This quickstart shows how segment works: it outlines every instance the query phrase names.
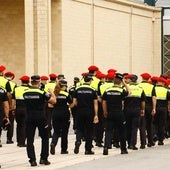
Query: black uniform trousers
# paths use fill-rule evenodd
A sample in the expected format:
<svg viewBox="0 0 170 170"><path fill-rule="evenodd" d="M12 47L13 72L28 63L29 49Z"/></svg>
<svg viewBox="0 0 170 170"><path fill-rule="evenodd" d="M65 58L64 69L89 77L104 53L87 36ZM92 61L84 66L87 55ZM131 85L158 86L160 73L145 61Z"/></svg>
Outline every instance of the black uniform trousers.
<svg viewBox="0 0 170 170"><path fill-rule="evenodd" d="M152 111L152 106L146 105L145 110L146 125L147 136L147 140L148 144L152 144L153 142L153 120L154 118L151 113Z"/></svg>
<svg viewBox="0 0 170 170"><path fill-rule="evenodd" d="M64 111L64 113L61 109L59 113L60 114L56 114L56 112L53 113L52 118L52 122L54 133L53 131L52 141L51 143L55 145L53 146L56 146L58 141L58 139L61 135L61 151L67 151L68 145L68 134L70 123L70 112L68 111Z"/></svg>
<svg viewBox="0 0 170 170"><path fill-rule="evenodd" d="M162 142L163 142L163 141L165 137L164 133L165 131L166 120L167 114L167 107L163 107L159 106L156 108L156 113L154 119L155 130L156 128L157 130L157 136L159 141Z"/></svg>
<svg viewBox="0 0 170 170"><path fill-rule="evenodd" d="M25 106L17 106L15 115L16 125L16 133L18 147L20 145L25 145L26 135L26 110Z"/></svg>
<svg viewBox="0 0 170 170"><path fill-rule="evenodd" d="M121 150L126 150L126 126L125 117L123 111L119 110L117 111L115 111L111 113L108 113L108 115L106 119L106 125L105 134L104 147L109 148L111 146L111 142L113 137L113 129L117 129L119 134L120 140L120 146Z"/></svg>
<svg viewBox="0 0 170 170"><path fill-rule="evenodd" d="M8 126L7 131L7 141L12 141L14 129L14 121L15 117L13 113L11 112L13 111L9 111L9 114L10 126Z"/></svg>
<svg viewBox="0 0 170 170"><path fill-rule="evenodd" d="M32 114L29 118L29 115L26 121L26 128L27 146L27 152L28 158L32 161L36 160L36 158L34 146L34 139L36 128L38 128L40 137L41 137L42 142L41 145L42 145L41 149L41 153L40 155L41 159L46 160L48 158L49 152L49 142L48 131L48 127L47 122L45 116L44 117L39 113L32 113ZM41 115L36 115L39 114Z"/></svg>
<svg viewBox="0 0 170 170"><path fill-rule="evenodd" d="M94 124L94 139L96 142L96 144L101 144L103 141L104 125L104 121L103 112L102 105L99 101L98 104L98 116L99 122L96 124Z"/></svg>
<svg viewBox="0 0 170 170"><path fill-rule="evenodd" d="M51 135L52 125L52 116L53 108L51 108L47 106L46 107L46 117L48 125L48 131L49 137L53 136Z"/></svg>
<svg viewBox="0 0 170 170"><path fill-rule="evenodd" d="M129 108L124 111L126 119L126 128L127 126L126 130L127 138L128 146L135 146L137 143L137 132L139 127L140 115L140 108Z"/></svg>
<svg viewBox="0 0 170 170"><path fill-rule="evenodd" d="M85 142L85 150L87 151L91 151L92 146L93 130L94 125L93 127L94 112L93 114L92 111L85 109L78 109L77 112L77 129L76 138L76 142L80 142L80 144L82 139L84 136Z"/></svg>

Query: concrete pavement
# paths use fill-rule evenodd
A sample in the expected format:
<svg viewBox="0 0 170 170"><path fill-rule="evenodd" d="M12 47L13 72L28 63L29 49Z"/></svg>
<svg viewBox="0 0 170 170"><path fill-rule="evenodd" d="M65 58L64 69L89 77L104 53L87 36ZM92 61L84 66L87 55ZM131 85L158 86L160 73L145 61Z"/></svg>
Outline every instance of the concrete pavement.
<svg viewBox="0 0 170 170"><path fill-rule="evenodd" d="M6 138L2 138L3 147L0 150L0 159L1 169L12 170L16 170L20 169L25 170L33 169L44 170L42 169L55 170L59 169L66 170L75 170L79 169L86 170L104 170L102 169L108 170L112 169L119 170L144 170L142 169L149 170L156 170L165 169L170 166L170 139L165 139L165 146L159 146L157 145L151 148L141 149L137 151L129 150L129 154L125 155L121 155L119 149L114 148L109 150L109 155L107 156L102 155L103 148L94 147L95 155L84 155L84 143L81 145L79 154L74 154L74 150L75 136L72 131L69 134L69 149L68 147L69 155L60 155L60 139L56 148L56 155L49 155L49 160L52 164L47 166L37 164L39 165L36 167L30 167L27 156L26 152L26 148L20 148L16 146L16 142L13 144L5 144ZM36 136L35 143L35 147L37 159L37 163L39 163L40 155L41 142L40 138ZM139 142L138 145L139 148Z"/></svg>

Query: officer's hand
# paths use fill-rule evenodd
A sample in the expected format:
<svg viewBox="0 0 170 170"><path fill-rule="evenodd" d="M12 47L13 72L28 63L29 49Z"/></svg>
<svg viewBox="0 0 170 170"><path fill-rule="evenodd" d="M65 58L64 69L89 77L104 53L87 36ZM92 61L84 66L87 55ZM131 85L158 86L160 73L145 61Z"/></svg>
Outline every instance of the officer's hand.
<svg viewBox="0 0 170 170"><path fill-rule="evenodd" d="M156 114L156 110L154 109L152 109L151 115L154 116Z"/></svg>
<svg viewBox="0 0 170 170"><path fill-rule="evenodd" d="M107 114L108 115L106 111L105 113L103 113L104 118L107 118Z"/></svg>
<svg viewBox="0 0 170 170"><path fill-rule="evenodd" d="M99 122L98 117L96 114L94 117L93 123L96 124Z"/></svg>
<svg viewBox="0 0 170 170"><path fill-rule="evenodd" d="M53 89L49 88L48 91L48 92L52 94L53 93Z"/></svg>
<svg viewBox="0 0 170 170"><path fill-rule="evenodd" d="M10 124L10 122L9 118L4 118L4 121L3 119L5 126L6 126Z"/></svg>
<svg viewBox="0 0 170 170"><path fill-rule="evenodd" d="M143 116L144 116L144 110L141 110L141 111L140 115Z"/></svg>

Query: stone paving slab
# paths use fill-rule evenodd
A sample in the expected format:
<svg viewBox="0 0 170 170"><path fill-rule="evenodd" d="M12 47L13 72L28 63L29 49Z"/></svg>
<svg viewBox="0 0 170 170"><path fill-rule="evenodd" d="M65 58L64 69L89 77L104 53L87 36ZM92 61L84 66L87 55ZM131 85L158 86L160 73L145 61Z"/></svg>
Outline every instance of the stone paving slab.
<svg viewBox="0 0 170 170"><path fill-rule="evenodd" d="M95 151L95 155L85 155L84 152L84 143L80 146L80 150L79 154L74 154L74 150L73 152L75 140L75 135L70 133L69 138L69 149L68 147L69 154L67 155L61 155L60 152L60 139L56 148L56 154L54 155L49 155L49 160L52 164L47 166L43 165L39 165L39 163L37 167L33 167L36 169L41 170L48 168L48 170L54 170L62 168L67 167L81 163L82 163L99 159L101 159L116 155L120 155L120 150L115 148L110 149L109 151L109 155L107 156L102 155L103 149L95 146L93 150ZM27 170L34 168L29 166L31 165L28 162L28 160L26 152L26 148L20 148L16 146L16 142L13 144L3 144L3 146L0 150L0 159L1 169L12 170L20 170L18 169ZM34 143L35 145L36 154L37 158L37 163L39 162L40 156L40 152L41 142L40 138L36 138ZM170 144L170 140L166 139L165 141L165 145ZM137 152L139 151L135 151L129 150L129 153L132 152ZM128 157L129 154L127 155L121 155L127 157ZM149 149L150 148L146 148L145 150ZM158 147L160 146L156 146L154 147Z"/></svg>

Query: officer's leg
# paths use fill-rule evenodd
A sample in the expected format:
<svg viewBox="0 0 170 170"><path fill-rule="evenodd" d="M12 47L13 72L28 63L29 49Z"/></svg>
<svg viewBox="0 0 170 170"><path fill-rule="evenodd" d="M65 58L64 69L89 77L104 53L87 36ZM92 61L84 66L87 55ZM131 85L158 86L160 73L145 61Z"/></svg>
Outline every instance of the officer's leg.
<svg viewBox="0 0 170 170"><path fill-rule="evenodd" d="M108 155L108 149L110 148L111 144L113 130L113 126L112 119L111 121L108 117L106 120L106 125L105 123L106 127L105 132L104 142L104 146L103 155Z"/></svg>
<svg viewBox="0 0 170 170"><path fill-rule="evenodd" d="M91 154L89 153L92 153L91 148L92 150L92 141L93 133L93 129L94 125L93 127L93 121L91 117L87 117L85 125L85 155L87 153Z"/></svg>
<svg viewBox="0 0 170 170"><path fill-rule="evenodd" d="M30 161L35 161L36 159L35 151L34 146L34 138L35 134L36 126L35 122L31 121L27 121L26 124L26 129L27 143L27 154L29 159L30 157Z"/></svg>
<svg viewBox="0 0 170 170"><path fill-rule="evenodd" d="M49 144L48 129L48 123L47 125L46 120L39 120L41 121L37 122L39 133L42 140L41 147L42 145L41 149L41 153L40 156L41 158L39 159L43 160L47 160L47 159L49 155Z"/></svg>
<svg viewBox="0 0 170 170"><path fill-rule="evenodd" d="M14 116L12 111L10 111L9 114L10 126L8 126L7 131L7 142L5 143L10 144L14 143L12 140L13 135L14 123Z"/></svg>
<svg viewBox="0 0 170 170"><path fill-rule="evenodd" d="M66 121L65 119L62 125L62 129L61 142L61 153L64 154L69 152L67 152L68 144L68 132L70 124L70 121L67 119Z"/></svg>
<svg viewBox="0 0 170 170"><path fill-rule="evenodd" d="M130 145L134 148L130 148L136 150L137 149L135 145L137 144L137 133L139 125L139 116L134 116L132 119L132 131L131 140L131 144Z"/></svg>
<svg viewBox="0 0 170 170"><path fill-rule="evenodd" d="M140 141L141 145L140 148L143 149L145 148L146 142L146 120L145 116L140 116L140 123L139 127L140 133Z"/></svg>

